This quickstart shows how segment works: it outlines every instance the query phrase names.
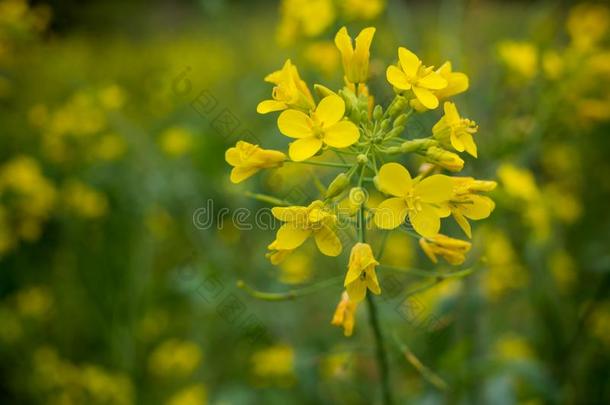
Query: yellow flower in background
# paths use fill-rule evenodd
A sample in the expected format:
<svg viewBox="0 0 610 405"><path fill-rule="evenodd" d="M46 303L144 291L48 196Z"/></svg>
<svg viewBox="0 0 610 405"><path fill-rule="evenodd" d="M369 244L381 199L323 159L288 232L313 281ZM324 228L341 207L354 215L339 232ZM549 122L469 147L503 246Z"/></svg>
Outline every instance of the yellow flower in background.
<svg viewBox="0 0 610 405"><path fill-rule="evenodd" d="M444 102L444 116L433 126L432 130L434 138L438 139L446 147L449 145L459 152L465 151L476 158L477 156L477 146L473 139L473 134L477 133L478 127L475 122L469 119L460 117L455 104L451 102Z"/></svg>
<svg viewBox="0 0 610 405"><path fill-rule="evenodd" d="M303 252L295 252L281 262L279 280L285 284L301 284L306 282L311 278L312 272L312 264L311 255Z"/></svg>
<svg viewBox="0 0 610 405"><path fill-rule="evenodd" d="M343 327L345 336L348 337L352 335L355 324L355 315L358 303L350 299L349 295L346 290L342 294L341 299L337 306L331 322L332 325L337 326Z"/></svg>
<svg viewBox="0 0 610 405"><path fill-rule="evenodd" d="M238 141L235 147L229 148L225 154L225 159L233 168L230 177L231 182L236 183L240 183L253 175L262 169L267 168L280 167L286 159L286 155L280 151L262 149L258 145L254 145L244 141Z"/></svg>
<svg viewBox="0 0 610 405"><path fill-rule="evenodd" d="M432 238L420 238L419 241L420 246L429 259L434 263L438 263L438 259L437 256L441 256L449 263L453 265L461 265L466 259L466 254L471 250L471 243L469 242L449 237L443 234L439 234Z"/></svg>
<svg viewBox="0 0 610 405"><path fill-rule="evenodd" d="M540 197L540 193L532 172L526 169L520 168L508 163L503 163L497 170L497 175L503 186L503 190L507 192L512 197L521 199L527 201L537 201Z"/></svg>
<svg viewBox="0 0 610 405"><path fill-rule="evenodd" d="M578 278L576 263L570 254L565 250L557 250L551 254L548 261L548 268L549 268L557 286L560 291L565 292L569 291L575 284Z"/></svg>
<svg viewBox="0 0 610 405"><path fill-rule="evenodd" d="M101 104L105 107L109 109L118 109L122 107L125 101L126 96L124 90L119 86L115 84L107 87L103 89L99 92L99 97Z"/></svg>
<svg viewBox="0 0 610 405"><path fill-rule="evenodd" d="M291 386L295 381L294 369L295 365L295 354L294 349L290 346L281 344L257 351L251 356L250 360L252 367L252 374L262 383L266 383L277 384L281 386Z"/></svg>
<svg viewBox="0 0 610 405"><path fill-rule="evenodd" d="M78 180L67 180L62 189L62 195L66 208L67 208L83 218L94 219L99 218L105 215L108 209L108 200L105 194L96 190L88 185Z"/></svg>
<svg viewBox="0 0 610 405"><path fill-rule="evenodd" d="M526 360L533 358L534 354L532 348L526 339L521 336L511 333L502 335L495 343L494 350L496 356L505 361Z"/></svg>
<svg viewBox="0 0 610 405"><path fill-rule="evenodd" d="M29 287L18 292L15 298L17 311L20 316L38 319L43 319L49 315L53 308L54 304L53 296L47 287L37 286Z"/></svg>
<svg viewBox="0 0 610 405"><path fill-rule="evenodd" d="M380 168L377 178L378 189L382 192L393 196L380 204L375 213L374 220L376 225L382 229L394 229L404 223L407 215L414 229L422 236L432 238L440 231L440 218L450 215L443 206L453 195L453 182L450 177L443 175L434 175L427 177L420 181L412 179L407 169L397 163L387 163Z"/></svg>
<svg viewBox="0 0 610 405"><path fill-rule="evenodd" d="M339 62L339 57L337 54L335 46L332 41L320 41L308 45L304 51L304 56L310 66L328 76L332 76L337 69Z"/></svg>
<svg viewBox="0 0 610 405"><path fill-rule="evenodd" d="M472 238L472 231L468 219L475 220L480 220L489 217L495 208L495 204L491 198L478 194L478 192L487 191L492 191L498 184L493 181L483 181L468 177L454 177L454 195L449 203L449 207L454 218L458 224L468 237Z"/></svg>
<svg viewBox="0 0 610 405"><path fill-rule="evenodd" d="M183 155L191 150L193 145L193 134L188 129L181 127L173 127L168 129L161 134L159 142L161 148L166 155L173 157L178 157Z"/></svg>
<svg viewBox="0 0 610 405"><path fill-rule="evenodd" d="M369 72L370 46L375 32L375 28L369 27L362 30L355 39L355 47L352 43L352 40L347 31L346 27L342 27L335 36L335 43L340 52L342 57L342 61L346 79L352 83L362 83L367 81Z"/></svg>
<svg viewBox="0 0 610 405"><path fill-rule="evenodd" d="M191 375L199 366L201 362L202 356L201 350L195 342L173 338L165 341L158 345L150 355L148 362L149 371L154 375L167 378L170 377L185 377Z"/></svg>
<svg viewBox="0 0 610 405"><path fill-rule="evenodd" d="M530 79L534 77L538 70L538 50L532 43L526 42L504 41L498 44L498 51L501 61L512 71L521 77L526 79Z"/></svg>
<svg viewBox="0 0 610 405"><path fill-rule="evenodd" d="M469 88L469 79L467 75L461 72L453 72L451 62L447 61L436 70L437 73L446 80L448 84L445 88L439 90L435 90L434 93L438 100L442 100L464 92ZM412 99L409 104L418 111L422 112L426 110L425 108L418 99Z"/></svg>
<svg viewBox="0 0 610 405"><path fill-rule="evenodd" d="M441 75L434 71L432 67L425 67L417 56L412 52L404 47L400 47L398 52L399 56L399 67L392 65L387 68L386 75L388 82L396 88L400 90L411 90L417 99L425 107L429 109L435 109L439 103L437 96L432 92L435 90L440 90L448 86L448 82Z"/></svg>
<svg viewBox="0 0 610 405"><path fill-rule="evenodd" d="M203 384L194 384L183 388L171 396L166 403L168 405L207 405L207 390Z"/></svg>
<svg viewBox="0 0 610 405"><path fill-rule="evenodd" d="M301 110L307 112L315 108L315 103L307 85L300 77L296 66L291 63L289 58L285 63L281 70L272 73L265 77L265 81L275 84L272 93L272 99L260 102L257 107L257 113L264 114L271 112L284 110L290 108Z"/></svg>
<svg viewBox="0 0 610 405"><path fill-rule="evenodd" d="M336 216L326 210L322 201L317 200L313 202L307 207L296 206L288 207L274 207L271 212L276 218L284 222L277 233L276 240L268 247L272 250L294 250L303 244L310 236L314 237L317 246L320 252L328 256L337 256L341 253L342 247L341 243L333 229L336 222Z"/></svg>
<svg viewBox="0 0 610 405"><path fill-rule="evenodd" d="M102 160L110 161L115 160L119 158L126 152L127 148L126 143L122 137L116 134L111 133L102 136L97 143L95 147L94 152L95 158Z"/></svg>
<svg viewBox="0 0 610 405"><path fill-rule="evenodd" d="M359 242L354 245L351 251L348 266L348 270L344 282L349 299L356 304L363 300L366 295L367 289L378 296L381 292L380 286L376 275L375 268L380 263L374 258L372 250L369 244Z"/></svg>
<svg viewBox="0 0 610 405"><path fill-rule="evenodd" d="M321 34L332 24L335 19L335 8L332 0L282 0L280 7L280 13L281 19L277 31L277 39L280 44L286 45L291 43L301 36L310 37L316 37Z"/></svg>
<svg viewBox="0 0 610 405"><path fill-rule="evenodd" d="M607 6L600 4L590 4L584 3L573 7L570 11L566 25L567 30L570 35L573 44L577 49L588 50L596 46L606 33L610 25L610 11Z"/></svg>
<svg viewBox="0 0 610 405"><path fill-rule="evenodd" d="M349 20L371 20L377 17L385 8L386 4L386 0L338 0L339 6L341 9L343 15Z"/></svg>
<svg viewBox="0 0 610 405"><path fill-rule="evenodd" d="M325 145L337 148L344 148L356 143L360 135L358 128L354 123L342 119L345 112L345 103L341 97L334 95L330 95L321 100L314 112L309 115L297 110L286 110L278 117L278 126L281 133L289 137L298 139L289 145L289 157L295 161L303 161L313 156Z"/></svg>

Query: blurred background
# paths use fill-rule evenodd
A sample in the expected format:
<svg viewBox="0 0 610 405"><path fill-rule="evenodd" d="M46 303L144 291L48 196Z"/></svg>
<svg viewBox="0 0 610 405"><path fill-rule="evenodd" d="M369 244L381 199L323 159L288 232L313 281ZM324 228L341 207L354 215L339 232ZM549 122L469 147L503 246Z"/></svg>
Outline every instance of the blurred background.
<svg viewBox="0 0 610 405"><path fill-rule="evenodd" d="M610 160L610 10L602 3L458 0L432 1L365 0L205 1L105 1L101 2L0 0L0 402L8 404L373 404L379 399L377 370L366 311L358 312L355 334L349 339L329 323L341 291L340 281L312 295L285 302L259 302L235 286L240 279L263 291L281 292L344 275L348 249L338 258L319 257L310 244L276 268L263 256L274 236L274 230L236 227L230 217L238 208L259 209L268 205L245 197L245 191L261 192L300 202L309 201L311 171L290 166L262 173L238 186L231 185L223 152L240 138L284 151L289 139L278 135L274 116L256 115L256 103L269 97L271 86L262 79L291 57L306 81L339 89L343 71L332 38L343 24L352 34L369 24L378 28L372 48L371 87L377 95L390 96L384 68L395 61L397 46L406 46L437 67L446 60L470 77L470 90L458 97L461 114L479 122L479 159L467 158L465 174L500 183L492 195L498 206L490 218L474 225L473 248L467 265L476 268L468 277L445 280L419 294L408 294L426 282L413 273L380 274L384 294L379 301L381 322L387 334L392 387L397 403L596 404L610 403ZM383 263L409 268L443 269L428 262L411 236L397 232L389 237ZM409 136L426 136L438 115L407 128ZM333 170L317 171L325 182L333 178Z"/></svg>

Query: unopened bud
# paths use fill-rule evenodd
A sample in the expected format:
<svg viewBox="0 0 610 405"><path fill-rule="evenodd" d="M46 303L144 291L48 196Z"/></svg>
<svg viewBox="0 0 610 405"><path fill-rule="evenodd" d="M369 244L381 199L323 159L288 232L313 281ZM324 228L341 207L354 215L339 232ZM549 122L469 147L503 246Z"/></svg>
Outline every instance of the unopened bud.
<svg viewBox="0 0 610 405"><path fill-rule="evenodd" d="M398 95L391 104L389 108L388 112L390 116L394 116L399 113L403 111L407 104L407 100L402 96Z"/></svg>
<svg viewBox="0 0 610 405"><path fill-rule="evenodd" d="M382 120L380 125L380 129L383 131L385 131L389 125L390 121L390 120L386 118L387 119Z"/></svg>
<svg viewBox="0 0 610 405"><path fill-rule="evenodd" d="M407 141L402 143L400 147L401 148L401 152L405 153L409 153L414 152L423 151L438 144L438 142L432 139L417 139L415 140Z"/></svg>
<svg viewBox="0 0 610 405"><path fill-rule="evenodd" d="M394 128L400 126L404 127L405 124L408 118L407 114L403 114L405 113L401 114L394 120L393 126Z"/></svg>
<svg viewBox="0 0 610 405"><path fill-rule="evenodd" d="M391 138L398 137L401 135L404 130L404 126L396 126L388 133L387 138Z"/></svg>
<svg viewBox="0 0 610 405"><path fill-rule="evenodd" d="M366 155L364 154L359 154L356 159L359 164L363 165L367 163L368 163L368 159Z"/></svg>
<svg viewBox="0 0 610 405"><path fill-rule="evenodd" d="M350 182L349 176L345 173L340 173L330 184L325 194L325 198L328 199L335 197L343 192L348 186Z"/></svg>
<svg viewBox="0 0 610 405"><path fill-rule="evenodd" d="M451 171L461 171L464 165L464 161L456 154L435 146L426 149L425 157L428 161L444 168Z"/></svg>
<svg viewBox="0 0 610 405"><path fill-rule="evenodd" d="M498 184L494 181L476 180L475 180L468 187L469 191L476 192L486 192L494 190Z"/></svg>
<svg viewBox="0 0 610 405"><path fill-rule="evenodd" d="M349 202L353 207L358 208L363 205L367 201L368 197L366 190L360 187L355 187L350 190L349 195Z"/></svg>
<svg viewBox="0 0 610 405"><path fill-rule="evenodd" d="M376 105L374 108L373 113L373 117L375 120L379 120L382 118L383 114L383 110L381 106L380 105Z"/></svg>

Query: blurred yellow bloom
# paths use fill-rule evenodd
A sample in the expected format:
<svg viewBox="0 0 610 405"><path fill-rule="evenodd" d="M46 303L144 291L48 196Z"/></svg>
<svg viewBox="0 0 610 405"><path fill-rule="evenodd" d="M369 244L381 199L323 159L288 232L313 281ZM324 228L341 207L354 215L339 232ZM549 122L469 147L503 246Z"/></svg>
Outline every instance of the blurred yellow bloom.
<svg viewBox="0 0 610 405"><path fill-rule="evenodd" d="M597 338L602 342L610 347L610 301L606 300L598 305L592 313L588 322L587 323L587 328L589 333Z"/></svg>
<svg viewBox="0 0 610 405"><path fill-rule="evenodd" d="M610 25L610 11L607 6L600 4L583 3L573 7L570 11L566 25L567 30L571 37L573 45L578 49L587 50L594 47L605 35Z"/></svg>
<svg viewBox="0 0 610 405"><path fill-rule="evenodd" d="M294 350L291 346L285 345L276 345L265 349L257 351L251 356L252 372L262 382L271 383L275 383L282 386L289 386L293 384L295 380L294 372L295 360L295 355Z"/></svg>
<svg viewBox="0 0 610 405"><path fill-rule="evenodd" d="M382 202L376 210L374 218L375 224L382 229L393 229L403 224L408 214L411 225L423 237L434 237L440 229L440 218L450 214L442 207L453 196L453 183L450 177L443 175L433 175L418 181L412 179L407 169L397 163L386 163L380 169L377 178L377 187L381 192L394 196Z"/></svg>
<svg viewBox="0 0 610 405"><path fill-rule="evenodd" d="M542 67L545 74L548 78L554 80L559 79L564 69L564 62L561 56L555 51L551 51L544 52L542 59Z"/></svg>
<svg viewBox="0 0 610 405"><path fill-rule="evenodd" d="M498 44L498 50L500 58L509 69L518 75L526 79L530 79L534 77L538 69L538 51L534 45L528 42L504 41Z"/></svg>
<svg viewBox="0 0 610 405"><path fill-rule="evenodd" d="M386 0L339 0L339 5L344 16L349 20L371 20L377 17L384 9L386 4Z"/></svg>
<svg viewBox="0 0 610 405"><path fill-rule="evenodd" d="M404 47L400 47L398 52L399 56L399 67L392 65L387 68L386 75L388 82L399 90L411 90L419 102L428 109L435 109L439 103L437 96L432 92L435 90L440 90L447 87L448 83L440 74L432 70L432 67L425 67L417 56L412 52Z"/></svg>
<svg viewBox="0 0 610 405"><path fill-rule="evenodd" d="M16 297L16 305L17 311L20 316L38 319L44 319L52 309L54 304L53 297L50 292L46 287L36 286L19 291Z"/></svg>
<svg viewBox="0 0 610 405"><path fill-rule="evenodd" d="M474 121L466 118L461 118L454 103L450 102L444 102L444 116L433 126L432 130L434 138L438 139L444 146L452 146L456 151L461 152L465 151L476 158L477 156L477 146L473 139L473 134L477 133L478 127Z"/></svg>
<svg viewBox="0 0 610 405"><path fill-rule="evenodd" d="M304 51L304 56L311 67L329 76L333 75L337 69L339 62L339 57L337 54L335 46L332 41L320 41L308 45Z"/></svg>
<svg viewBox="0 0 610 405"><path fill-rule="evenodd" d="M466 260L466 254L471 250L471 243L469 242L449 237L442 234L437 234L435 237L426 239L427 238L420 238L419 241L420 246L424 252L433 263L438 263L437 256L441 256L449 263L453 265L460 265Z"/></svg>
<svg viewBox="0 0 610 405"><path fill-rule="evenodd" d="M316 37L331 25L335 18L335 9L332 0L282 0L280 7L280 12L281 20L278 27L277 34L277 39L280 44L286 45L291 43L300 36L311 37Z"/></svg>
<svg viewBox="0 0 610 405"><path fill-rule="evenodd" d="M355 48L352 43L352 40L347 31L346 27L342 27L335 36L335 43L340 52L342 57L342 61L346 79L352 83L362 83L367 81L369 72L370 46L375 32L375 28L369 27L362 30L355 39Z"/></svg>
<svg viewBox="0 0 610 405"><path fill-rule="evenodd" d="M540 192L537 186L533 175L529 170L520 168L508 163L503 163L497 170L497 174L503 186L503 188L510 196L528 201L538 200L540 196Z"/></svg>
<svg viewBox="0 0 610 405"><path fill-rule="evenodd" d="M325 145L337 148L345 148L357 142L360 135L358 127L354 123L342 119L345 112L345 103L341 97L334 95L330 95L321 100L314 112L309 115L297 110L286 110L278 117L278 126L281 133L297 140L291 143L289 147L290 158L295 161L303 161L313 156Z"/></svg>
<svg viewBox="0 0 610 405"><path fill-rule="evenodd" d="M315 108L315 103L307 85L300 77L296 66L291 63L289 58L285 63L281 70L272 73L265 77L265 81L275 84L272 93L272 100L266 100L259 103L257 107L257 113L264 114L275 111L279 111L291 108L308 112Z"/></svg>
<svg viewBox="0 0 610 405"><path fill-rule="evenodd" d="M244 141L238 141L235 147L229 148L225 154L225 159L233 168L231 172L230 179L232 183L239 183L245 180L264 168L280 167L286 159L286 155L280 151L262 149L258 145L254 145Z"/></svg>
<svg viewBox="0 0 610 405"><path fill-rule="evenodd" d="M551 254L548 263L552 275L559 290L566 293L575 283L578 277L577 270L577 266L574 260L566 250L557 250Z"/></svg>
<svg viewBox="0 0 610 405"><path fill-rule="evenodd" d="M343 327L345 336L348 337L352 335L355 322L355 315L358 303L355 301L350 299L350 297L346 290L342 294L341 299L337 306L331 322L332 325Z"/></svg>
<svg viewBox="0 0 610 405"><path fill-rule="evenodd" d="M506 294L510 290L523 288L527 284L529 279L528 274L524 268L518 261L517 253L514 249L509 238L502 232L498 230L492 230L485 234L484 244L487 269L482 275L482 281L481 285L486 295L490 300L497 301Z"/></svg>
<svg viewBox="0 0 610 405"><path fill-rule="evenodd" d="M272 250L294 250L303 244L310 236L314 237L317 246L320 252L328 256L338 256L341 252L342 248L341 243L333 229L336 222L336 216L326 210L322 201L317 200L313 202L307 207L296 206L288 207L274 207L271 212L276 218L284 222L284 223L277 232L276 239L268 248Z"/></svg>
<svg viewBox="0 0 610 405"><path fill-rule="evenodd" d="M203 384L193 384L182 389L177 392L170 397L166 403L168 405L207 405L207 390Z"/></svg>
<svg viewBox="0 0 610 405"><path fill-rule="evenodd" d="M118 109L122 107L125 101L125 94L123 89L117 85L112 85L102 89L99 93L99 97L102 104L105 108L112 109Z"/></svg>
<svg viewBox="0 0 610 405"><path fill-rule="evenodd" d="M495 204L491 198L478 194L478 192L485 191L492 191L498 184L493 181L483 181L468 177L454 177L454 195L449 203L449 207L454 218L458 224L468 237L472 237L471 227L467 219L476 220L480 220L489 217L491 213L495 208Z"/></svg>
<svg viewBox="0 0 610 405"><path fill-rule="evenodd" d="M379 263L374 257L370 244L358 242L352 248L348 265L348 271L345 278L344 283L349 298L357 304L365 298L367 289L378 295L382 292L376 275L375 268Z"/></svg>
<svg viewBox="0 0 610 405"><path fill-rule="evenodd" d="M528 342L522 337L515 334L505 334L496 341L494 349L496 355L501 359L506 361L525 360L530 359L534 357L534 353Z"/></svg>
<svg viewBox="0 0 610 405"><path fill-rule="evenodd" d="M95 157L102 160L107 160L109 161L114 160L120 157L126 152L127 146L123 138L116 134L108 134L101 137L97 143L95 150Z"/></svg>
<svg viewBox="0 0 610 405"><path fill-rule="evenodd" d="M191 375L199 366L201 362L202 356L201 350L195 342L177 339L169 339L157 346L148 359L148 367L150 372L155 375L161 377L185 377Z"/></svg>
<svg viewBox="0 0 610 405"><path fill-rule="evenodd" d="M108 209L108 201L106 195L98 191L86 184L78 180L68 180L64 185L62 189L62 196L66 207L74 212L78 215L84 218L94 219L104 216Z"/></svg>
<svg viewBox="0 0 610 405"><path fill-rule="evenodd" d="M300 252L296 252L280 264L280 275L279 279L282 283L289 284L301 284L307 281L311 278L312 268L311 258L308 254Z"/></svg>
<svg viewBox="0 0 610 405"><path fill-rule="evenodd" d="M278 249L278 241L276 240L267 246L269 252L264 255L268 258L273 265L278 265L284 262L288 256L289 256L293 253L294 249Z"/></svg>
<svg viewBox="0 0 610 405"><path fill-rule="evenodd" d="M173 157L178 157L183 155L191 150L193 145L193 134L188 129L181 127L171 127L162 133L159 140L161 148L166 155Z"/></svg>

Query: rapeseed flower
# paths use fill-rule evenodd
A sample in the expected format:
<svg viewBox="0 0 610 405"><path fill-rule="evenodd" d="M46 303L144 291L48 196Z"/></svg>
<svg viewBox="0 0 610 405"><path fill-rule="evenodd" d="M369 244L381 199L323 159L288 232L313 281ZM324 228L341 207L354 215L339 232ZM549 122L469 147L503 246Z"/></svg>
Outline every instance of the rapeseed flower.
<svg viewBox="0 0 610 405"><path fill-rule="evenodd" d="M355 324L355 315L358 303L351 299L347 291L344 291L339 302L337 306L331 322L332 325L337 326L343 327L345 336L348 337L352 335Z"/></svg>
<svg viewBox="0 0 610 405"><path fill-rule="evenodd" d="M348 271L345 278L344 283L349 299L356 304L365 298L367 289L378 295L382 292L376 275L375 268L380 263L374 258L372 250L370 245L365 243L356 243L353 247L351 251L348 267Z"/></svg>
<svg viewBox="0 0 610 405"><path fill-rule="evenodd" d="M265 81L275 84L272 93L272 99L263 101L257 105L257 113L264 114L271 112L284 110L290 108L308 112L316 106L308 86L300 77L296 66L291 63L289 58L285 63L281 70L272 73L265 77Z"/></svg>
<svg viewBox="0 0 610 405"><path fill-rule="evenodd" d="M437 256L441 256L449 263L453 265L458 265L463 264L466 258L465 256L471 248L471 243L469 242L449 237L443 234L439 234L431 238L419 238L419 245L430 260L434 263L438 263L438 259Z"/></svg>
<svg viewBox="0 0 610 405"><path fill-rule="evenodd" d="M228 149L225 153L225 160L233 167L230 178L231 182L236 184L245 180L264 168L280 167L286 159L286 155L280 151L262 149L258 145L254 145L244 141L238 141L235 147Z"/></svg>
<svg viewBox="0 0 610 405"><path fill-rule="evenodd" d="M303 161L313 156L325 145L337 148L345 148L357 142L359 135L358 127L354 123L342 119L345 112L345 103L341 97L334 95L330 95L321 100L314 112L309 115L297 110L292 109L282 112L278 119L278 126L281 133L289 137L298 139L289 145L289 157L295 161Z"/></svg>
<svg viewBox="0 0 610 405"><path fill-rule="evenodd" d="M456 151L461 152L465 151L476 158L477 156L477 146L473 139L473 134L477 133L478 127L475 122L466 118L461 118L454 103L450 102L444 102L444 116L432 127L433 136L440 141L443 146L447 147L452 146Z"/></svg>
<svg viewBox="0 0 610 405"><path fill-rule="evenodd" d="M369 72L370 46L375 32L375 28L369 27L362 30L355 39L355 46L352 45L352 39L349 35L346 28L342 27L335 36L335 43L341 54L344 71L346 80L351 83L362 83L367 81Z"/></svg>
<svg viewBox="0 0 610 405"><path fill-rule="evenodd" d="M417 233L425 237L434 237L440 229L440 218L449 215L443 207L453 195L453 183L450 177L443 175L432 175L422 180L412 179L407 169L397 163L388 163L382 166L377 177L377 184L380 191L393 197L382 202L377 209L374 219L377 226L383 229L394 229L401 225L408 216L411 224Z"/></svg>

